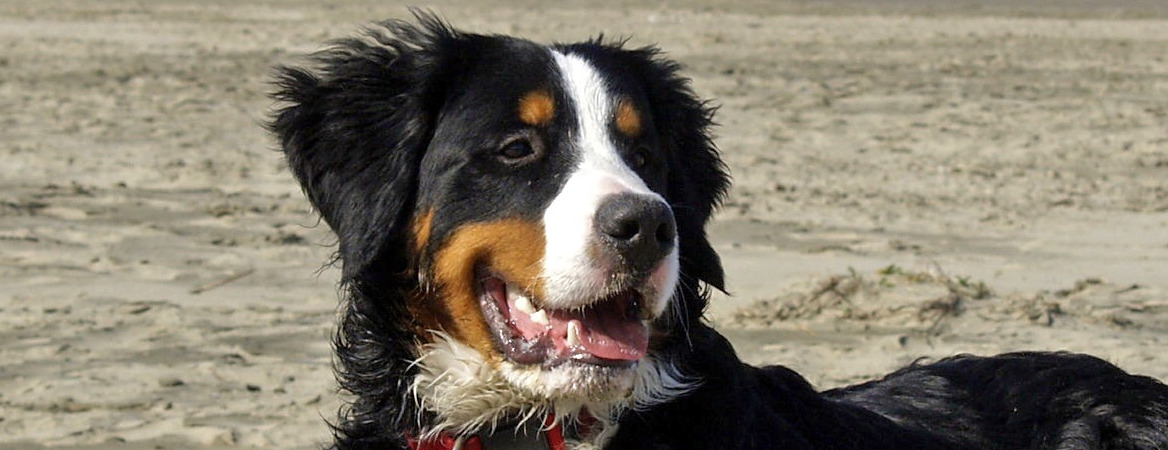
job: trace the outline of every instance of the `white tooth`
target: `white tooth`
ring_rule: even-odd
[[[545,311],[541,309],[529,315],[532,322],[540,324],[545,326],[549,326],[550,322],[548,317]]]
[[[581,345],[579,334],[579,326],[578,322],[574,321],[569,321],[567,328],[567,335],[566,342],[568,346],[573,347],[577,347]]]
[[[516,308],[525,313],[530,315],[536,311],[535,307],[527,297],[520,293],[509,288],[508,291],[508,295],[515,297],[515,304]]]

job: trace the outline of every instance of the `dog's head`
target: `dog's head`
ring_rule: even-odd
[[[628,395],[634,387],[638,366],[698,317],[705,304],[698,282],[722,288],[722,268],[702,229],[727,185],[727,176],[708,135],[711,110],[695,97],[674,63],[661,59],[653,48],[630,49],[599,40],[570,45],[544,46],[516,38],[460,33],[425,15],[420,26],[394,21],[381,23],[361,37],[340,41],[314,58],[315,68],[282,70],[278,98],[288,103],[272,122],[293,171],[319,212],[337,234],[345,282],[374,286],[376,291],[401,294],[381,301],[405,301],[422,352],[442,346],[473,349],[484,365],[518,390],[538,397],[601,401]]]

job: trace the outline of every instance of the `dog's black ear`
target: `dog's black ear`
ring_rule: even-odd
[[[670,161],[667,197],[673,209],[678,228],[682,273],[686,276],[696,278],[719,290],[724,290],[724,274],[720,259],[707,238],[705,227],[713,212],[721,203],[729,184],[729,175],[712,139],[713,116],[714,108],[698,98],[689,85],[689,80],[679,74],[680,67],[676,62],[663,58],[654,46],[623,51],[627,65],[642,77],[642,83],[652,109],[652,116],[663,146],[674,156]]]
[[[280,67],[277,79],[277,90],[272,96],[286,105],[277,111],[269,127],[277,135],[291,169],[315,207],[337,235],[344,280],[350,281],[376,263],[379,270],[403,270],[407,260],[403,252],[415,201],[418,165],[432,134],[435,118],[454,74],[451,63],[456,61],[460,35],[432,15],[417,13],[420,25],[388,20],[368,29],[362,36],[336,41],[331,47],[312,56],[309,68]]]

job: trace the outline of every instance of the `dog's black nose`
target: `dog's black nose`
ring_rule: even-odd
[[[656,198],[643,194],[623,193],[607,197],[599,207],[594,221],[598,234],[602,240],[617,252],[628,265],[629,269],[639,272],[653,269],[661,259],[673,249],[676,227],[672,213],[668,205]]]

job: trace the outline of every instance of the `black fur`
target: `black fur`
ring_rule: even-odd
[[[458,75],[453,60],[461,56],[454,44],[457,35],[433,18],[426,17],[422,29],[402,22],[386,21],[360,38],[343,39],[315,56],[316,71],[287,67],[281,68],[276,98],[289,104],[269,125],[279,137],[290,167],[312,203],[338,236],[343,273],[341,283],[347,293],[334,343],[337,354],[336,370],[341,389],[354,395],[352,402],[341,411],[334,427],[337,449],[406,448],[404,432],[416,429],[417,405],[407,397],[409,363],[417,357],[413,353],[414,325],[402,300],[418,287],[411,266],[409,218],[413,215],[420,161],[429,141],[446,89]]]
[[[709,287],[723,289],[723,270],[703,228],[726,190],[728,177],[709,135],[713,110],[695,96],[674,63],[662,58],[654,48],[624,49],[621,44],[597,41],[554,47],[584,56],[648,106],[664,179],[654,185],[674,209],[681,246],[681,318],[654,349],[674,356],[688,373],[702,377],[701,388],[673,402],[623,416],[611,449],[1168,449],[1168,388],[1154,379],[1129,375],[1099,359],[1071,354],[1019,353],[987,358],[964,356],[908,367],[875,382],[819,393],[794,371],[778,366],[756,368],[741,363],[726,340],[701,320]],[[335,423],[336,449],[406,448],[404,436],[419,430],[419,411],[407,392],[417,332],[404,300],[419,294],[418,271],[426,250],[415,249],[410,221],[423,209],[435,211],[435,234],[474,217],[528,209],[546,200],[548,186],[519,195],[506,188],[509,178],[472,164],[476,154],[451,152],[448,147],[473,146],[473,138],[503,131],[504,125],[490,121],[498,111],[486,95],[472,103],[468,99],[489,89],[508,90],[516,81],[500,71],[510,64],[539,68],[531,43],[513,38],[459,33],[424,13],[418,26],[398,21],[382,22],[358,38],[342,40],[312,58],[311,69],[280,68],[276,98],[286,103],[270,124],[307,196],[338,237],[346,299],[336,340],[338,382],[354,397]],[[527,174],[530,180],[552,178],[564,162],[551,161],[542,174]],[[475,196],[441,195],[433,184]],[[438,133],[442,126],[461,128]]]

